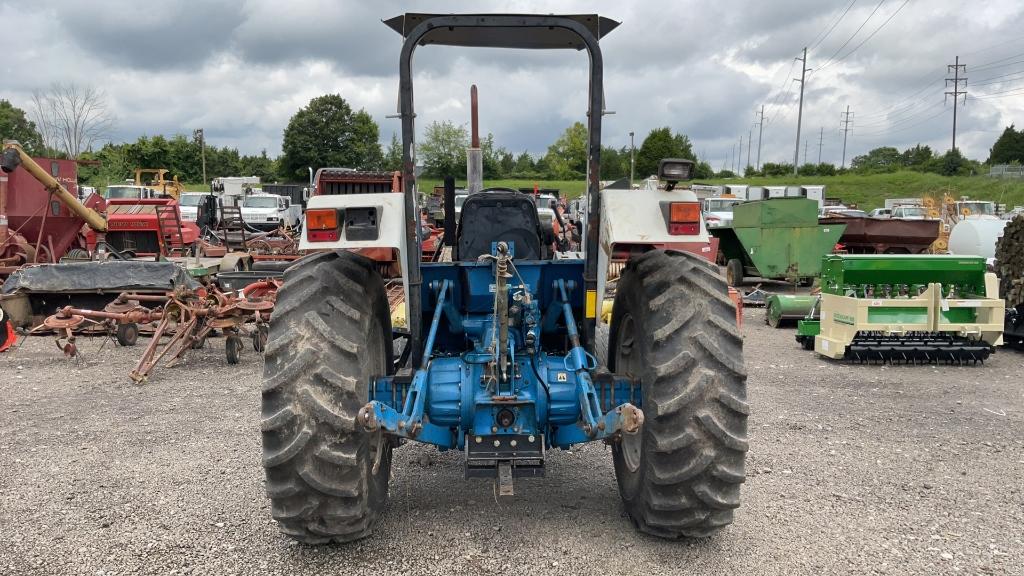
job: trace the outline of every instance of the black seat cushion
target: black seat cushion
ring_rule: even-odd
[[[538,260],[543,258],[540,222],[534,200],[528,195],[512,191],[499,190],[482,192],[470,195],[463,204],[457,231],[456,259],[462,261],[476,261],[479,256],[491,253],[492,242],[504,241],[514,243],[514,258],[520,260]]]

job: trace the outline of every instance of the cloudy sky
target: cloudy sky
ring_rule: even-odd
[[[1003,126],[1024,120],[1024,3],[1017,0],[775,0],[655,1],[631,2],[496,2],[490,11],[598,13],[623,23],[603,40],[606,96],[605,143],[628,146],[630,130],[640,135],[665,124],[692,137],[697,154],[719,168],[728,164],[736,143],[753,131],[756,158],[755,111],[766,105],[761,161],[792,161],[795,140],[799,66],[794,59],[806,45],[809,51],[802,140],[806,137],[809,161],[816,161],[823,128],[821,161],[839,163],[842,148],[841,113],[848,104],[854,115],[846,159],[880,145],[906,146],[921,142],[943,151],[950,147],[953,101],[942,102],[947,66],[958,55],[966,66],[968,100],[959,113],[958,145],[967,155],[984,160]],[[31,91],[57,81],[73,81],[103,88],[117,117],[116,142],[144,135],[185,133],[202,126],[212,144],[233,146],[246,153],[280,153],[282,131],[290,116],[317,94],[337,93],[374,115],[384,142],[401,129],[398,120],[386,118],[397,106],[397,68],[401,37],[380,22],[405,11],[444,12],[482,11],[485,2],[281,0],[91,0],[0,0],[3,51],[0,96],[27,109]],[[429,47],[418,50],[415,62],[418,127],[436,119],[468,124],[468,85],[476,82],[481,93],[481,127],[509,150],[540,152],[572,121],[585,120],[587,55],[572,51],[543,52]]]

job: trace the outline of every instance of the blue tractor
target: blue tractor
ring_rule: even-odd
[[[272,319],[266,353],[262,408],[263,458],[272,513],[284,533],[304,543],[346,542],[370,535],[385,509],[393,450],[410,440],[464,453],[466,477],[494,478],[499,495],[512,495],[516,478],[543,476],[549,452],[596,440],[610,445],[621,496],[630,518],[641,531],[668,538],[706,536],[731,523],[739,502],[747,440],[746,378],[734,307],[718,268],[692,248],[709,242],[695,194],[674,184],[689,179],[692,161],[666,160],[658,170],[664,186],[651,179],[641,190],[599,188],[603,65],[598,40],[618,24],[600,16],[407,14],[385,22],[405,37],[400,59],[400,101],[404,157],[401,194],[382,191],[310,197],[301,248],[315,252],[288,268]],[[447,182],[445,239],[450,261],[422,263],[413,139],[415,119],[410,65],[414,49],[423,44],[588,50],[590,58],[587,220],[584,253],[558,253],[530,195],[512,189],[488,188],[465,199],[457,225],[452,217],[453,182]],[[401,263],[408,332],[393,331],[385,280],[365,249],[393,251]],[[614,283],[611,329],[600,323],[600,307]],[[609,278],[610,262],[628,260],[618,277]]]

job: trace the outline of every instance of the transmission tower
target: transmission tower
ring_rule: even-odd
[[[844,134],[843,146],[842,161],[841,167],[845,168],[845,160],[847,137],[849,131],[851,130],[850,125],[853,123],[854,113],[849,111],[849,106],[847,106],[846,112],[841,113],[842,118],[841,123],[844,127],[840,129]]]
[[[820,128],[819,139],[819,145],[818,162],[819,166],[821,164],[821,160],[823,140],[823,127]]]
[[[967,93],[966,88],[967,77],[960,78],[960,71],[966,72],[966,65],[959,63],[959,56],[956,55],[955,64],[951,65],[947,65],[947,73],[954,73],[954,78],[946,78],[946,87],[952,89],[945,92],[946,99],[951,96],[953,100],[953,120],[952,149],[956,151],[956,137],[957,109],[958,99],[962,94],[964,97],[964,106],[966,103],[966,97]],[[962,86],[965,90],[960,90]]]
[[[756,124],[759,129],[759,138],[757,150],[757,155],[756,170],[760,170],[760,165],[761,145],[763,133],[764,113],[764,105],[762,104]]]

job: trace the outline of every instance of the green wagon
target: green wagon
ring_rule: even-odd
[[[823,256],[831,252],[845,229],[844,224],[818,224],[818,205],[815,200],[803,198],[776,198],[738,204],[734,207],[732,224],[726,227],[710,228],[709,232],[719,239],[719,253],[726,265],[726,274],[729,285],[740,286],[746,276],[806,283],[819,275]]]

